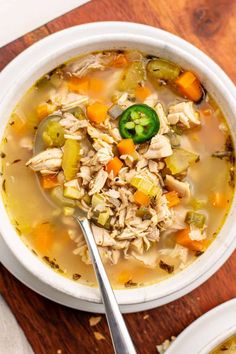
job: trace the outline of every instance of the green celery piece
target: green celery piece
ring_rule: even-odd
[[[70,186],[64,188],[64,190],[63,195],[64,193],[64,197],[72,199],[79,199],[81,198],[81,194],[80,190],[77,189],[73,187],[68,187]]]
[[[192,211],[188,211],[185,218],[185,222],[190,225],[191,224],[195,226],[200,229],[202,229],[204,227],[206,219],[206,216],[203,214]]]
[[[79,168],[80,152],[80,143],[76,140],[71,139],[67,139],[64,146],[64,150],[62,160],[62,168],[64,172],[65,177],[67,181],[71,180],[75,178]]]
[[[105,201],[104,197],[97,193],[93,195],[92,198],[92,207],[95,208],[99,205],[105,205]]]
[[[146,79],[146,69],[143,61],[133,61],[124,72],[118,85],[118,90],[120,91],[131,92],[135,90],[139,83]]]
[[[173,150],[173,154],[165,159],[166,164],[168,169],[170,170],[173,175],[178,174],[187,170],[190,165],[191,165],[199,159],[199,155],[195,153],[185,150],[181,148],[178,148]]]
[[[97,221],[100,225],[104,226],[107,222],[110,216],[109,209],[107,209],[104,211],[99,213],[99,215]]]

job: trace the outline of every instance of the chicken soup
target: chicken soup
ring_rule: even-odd
[[[215,238],[227,215],[234,192],[234,150],[229,129],[220,108],[203,87],[196,74],[171,62],[136,51],[107,51],[87,54],[67,62],[41,78],[24,96],[14,110],[9,120],[1,147],[2,177],[2,191],[6,207],[12,222],[23,241],[40,258],[57,272],[73,280],[92,285],[96,283],[86,242],[73,216],[78,208],[84,211],[91,222],[93,233],[112,285],[116,288],[146,285],[160,281],[182,270],[203,254]]]

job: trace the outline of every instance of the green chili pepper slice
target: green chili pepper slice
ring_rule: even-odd
[[[147,105],[143,104],[135,104],[126,109],[121,115],[119,119],[119,130],[122,138],[130,138],[136,143],[142,143],[150,139],[159,132],[160,124],[159,118],[157,114],[154,109],[153,109]]]

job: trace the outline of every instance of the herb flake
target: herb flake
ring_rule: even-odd
[[[174,266],[172,265],[170,265],[166,263],[162,260],[160,260],[159,265],[160,268],[165,271],[169,274],[173,273],[174,269]]]

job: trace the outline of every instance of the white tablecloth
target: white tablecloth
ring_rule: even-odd
[[[0,297],[0,354],[34,354],[23,332],[19,326],[10,310],[1,296]]]
[[[0,0],[0,47],[1,47],[21,36],[39,27],[57,17],[89,1],[90,0]]]

